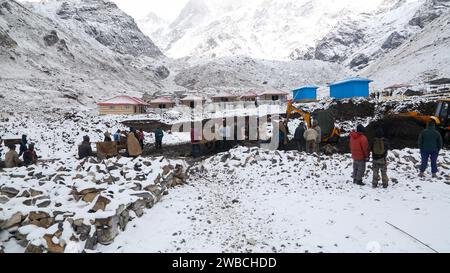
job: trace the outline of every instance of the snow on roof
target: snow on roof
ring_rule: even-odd
[[[332,83],[328,86],[334,86],[348,83],[355,82],[369,82],[367,83],[373,82],[372,80],[365,78],[356,77],[352,78],[344,79],[344,80],[333,83]]]
[[[160,103],[158,104],[165,103],[171,103],[171,104],[175,103],[174,101],[167,97],[158,97],[157,99],[149,101],[151,102],[149,103],[155,104]]]
[[[96,104],[100,106],[119,105],[148,105],[148,103],[147,103],[141,99],[135,97],[127,96],[117,96],[103,102],[102,102]]]
[[[220,93],[212,97],[213,98],[235,98],[239,96],[235,95],[225,92],[221,92],[223,93]]]
[[[441,85],[450,84],[450,78],[440,78],[442,79],[438,79],[427,82],[428,84],[435,85]]]
[[[202,101],[207,100],[203,97],[202,97],[194,95],[189,95],[184,98],[180,100],[182,101]]]
[[[270,91],[266,91],[261,94],[261,96],[266,95],[289,95],[289,93],[284,91],[278,90],[268,90]]]
[[[249,91],[245,93],[240,97],[247,98],[258,97],[258,94],[256,92],[252,91]]]
[[[414,86],[407,84],[396,84],[389,86],[384,89],[394,89],[405,88],[409,88]]]

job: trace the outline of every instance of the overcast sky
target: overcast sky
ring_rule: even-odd
[[[136,19],[140,19],[147,15],[149,12],[153,12],[162,18],[170,21],[174,20],[179,13],[189,0],[110,0],[117,4],[120,8],[128,14],[132,16]],[[39,2],[42,0],[18,0],[21,2]]]
[[[150,12],[154,12],[156,14],[160,17],[170,21],[174,20],[184,6],[189,0],[111,0],[114,2],[123,10],[127,13],[132,16],[136,19],[142,18]]]

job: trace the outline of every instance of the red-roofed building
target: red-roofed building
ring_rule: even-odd
[[[226,92],[222,92],[212,97],[212,101],[215,103],[230,102],[235,102],[239,100],[239,97],[236,95],[231,94]]]
[[[279,90],[270,90],[272,91],[267,91],[262,93],[259,97],[260,97],[260,100],[267,101],[287,101],[287,100],[289,93]]]
[[[124,96],[117,96],[103,102],[97,103],[100,115],[121,115],[138,114],[145,113],[147,107],[150,105],[141,99],[134,97],[128,96],[122,95]]]
[[[257,100],[258,94],[256,92],[252,91],[249,91],[245,93],[241,96],[241,100],[244,101],[251,102],[249,101],[254,102]]]
[[[202,97],[194,95],[189,95],[180,100],[180,101],[182,105],[192,108],[194,108],[197,106],[202,106],[205,104],[206,100],[204,97]]]
[[[160,97],[150,101],[150,107],[154,109],[167,109],[174,108],[176,104],[173,100],[167,97]]]

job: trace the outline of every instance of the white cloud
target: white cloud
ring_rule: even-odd
[[[133,17],[137,20],[145,17],[148,13],[152,12],[162,18],[170,21],[174,20],[179,13],[189,0],[109,0],[114,2],[124,11]],[[39,2],[43,0],[19,0],[19,2]]]
[[[160,17],[170,21],[174,20],[188,1],[189,0],[111,0],[114,2],[123,10],[127,13],[132,16],[136,19],[139,19],[145,16],[150,12],[154,13]]]

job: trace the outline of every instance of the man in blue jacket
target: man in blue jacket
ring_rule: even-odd
[[[422,160],[420,168],[420,178],[425,176],[425,172],[428,166],[428,161],[431,157],[431,162],[432,174],[433,178],[437,178],[438,169],[437,165],[437,161],[440,151],[443,147],[443,140],[441,134],[436,130],[434,121],[430,121],[427,126],[426,130],[423,130],[419,137],[418,142]]]

